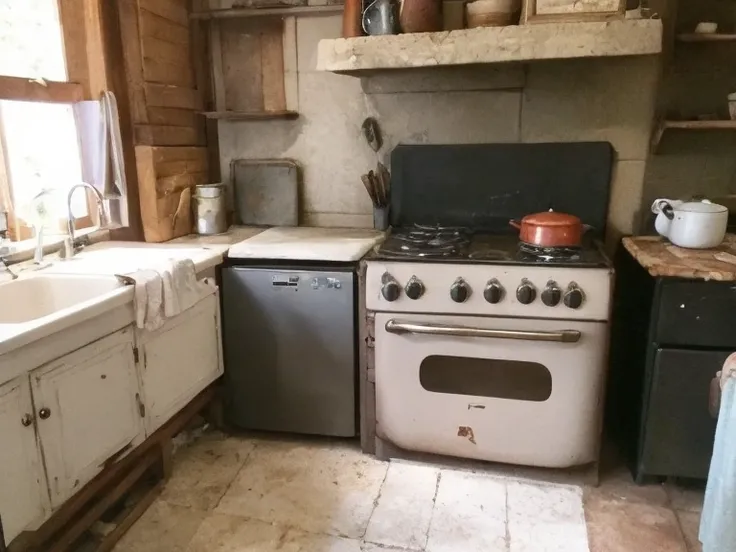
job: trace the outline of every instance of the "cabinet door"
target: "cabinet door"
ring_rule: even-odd
[[[146,428],[149,435],[172,417],[193,398],[223,373],[221,345],[219,305],[219,295],[214,293],[193,307],[168,322],[160,329],[154,332],[141,332],[139,339],[142,387],[146,406]]]
[[[133,330],[129,328],[108,336],[36,370],[31,375],[32,388],[38,421],[38,429],[45,458],[52,506],[57,507],[80,489],[110,462],[123,456],[125,452],[137,446],[144,438],[140,401],[133,347]]]
[[[644,436],[640,464],[641,472],[652,475],[706,478],[713,449],[716,421],[709,413],[709,394],[711,381],[731,352],[690,350],[664,348],[657,351],[653,370],[649,400],[645,406]]]
[[[30,525],[42,521],[48,512],[48,492],[38,445],[33,415],[33,407],[28,377],[24,375],[0,387],[0,511],[5,539],[9,542]]]

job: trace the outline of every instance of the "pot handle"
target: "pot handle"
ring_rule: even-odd
[[[514,227],[515,229],[520,230],[521,228],[521,223],[519,220],[511,219],[509,222],[510,226]]]
[[[662,213],[670,220],[674,220],[674,207],[669,199],[655,199],[651,207],[652,213],[657,214]]]

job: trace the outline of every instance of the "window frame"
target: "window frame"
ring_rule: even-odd
[[[0,100],[9,100],[60,103],[73,103],[85,100],[97,100],[102,92],[108,88],[105,52],[103,36],[102,3],[106,0],[56,0],[62,37],[63,52],[67,70],[67,81],[36,80],[20,77],[0,75]],[[5,155],[5,137],[0,125],[0,208],[8,212],[9,235],[11,240],[19,241],[33,237],[31,228],[14,215],[12,185]],[[75,219],[75,229],[85,228],[98,224],[95,200],[91,193],[87,191],[88,216]]]

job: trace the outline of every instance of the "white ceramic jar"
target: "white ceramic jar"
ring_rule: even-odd
[[[652,205],[652,212],[656,214],[655,227],[658,233],[667,238],[675,245],[686,248],[699,249],[706,249],[715,247],[721,244],[724,239],[728,222],[728,209],[724,206],[712,203],[706,200],[699,202],[683,202],[678,200],[662,199],[656,199]]]

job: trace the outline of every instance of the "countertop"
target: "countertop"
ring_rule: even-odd
[[[385,234],[376,230],[348,228],[288,227],[274,227],[231,247],[228,253],[229,258],[297,260],[347,262],[359,260],[374,246],[383,240]]]
[[[173,244],[174,245],[185,245],[195,247],[204,247],[224,254],[229,250],[231,246],[257,235],[269,229],[268,228],[251,226],[232,226],[223,234],[208,236],[204,236],[193,234],[174,239],[161,245]]]
[[[677,277],[695,279],[722,281],[736,281],[736,234],[727,234],[725,240],[719,247],[705,250],[687,249],[675,246],[662,237],[649,236],[629,237],[623,239],[623,245],[636,260],[654,277]]]

